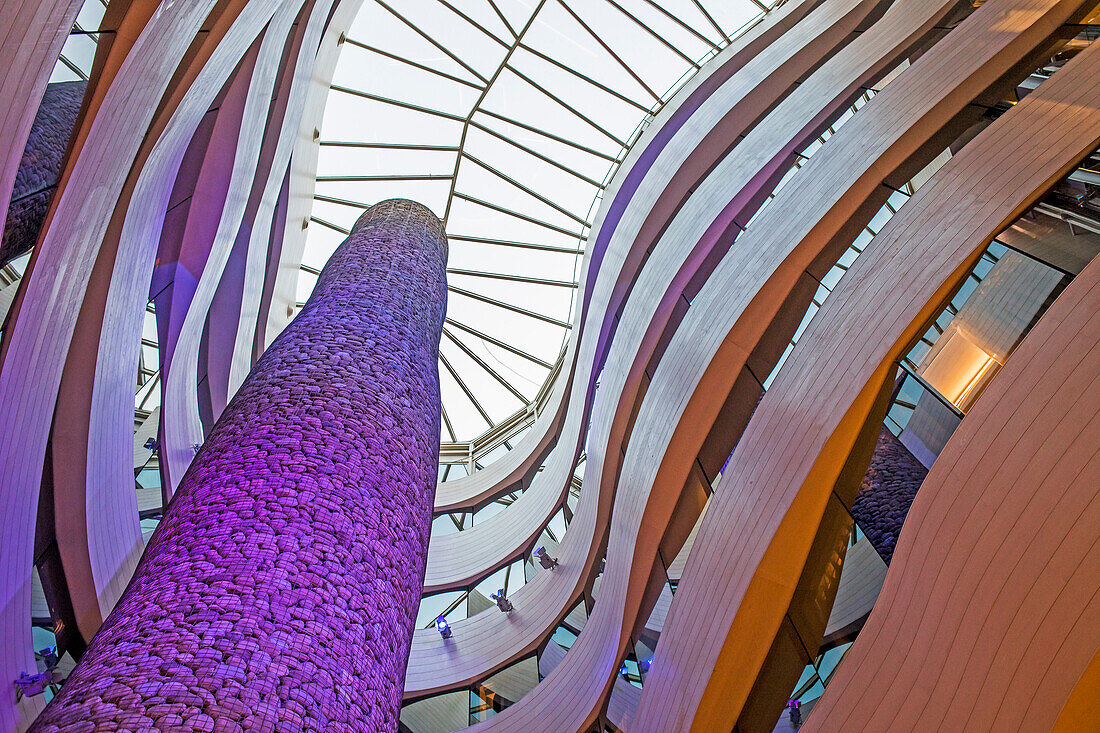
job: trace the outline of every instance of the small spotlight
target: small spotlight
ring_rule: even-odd
[[[157,440],[153,437],[149,437],[144,444],[144,448],[150,451],[155,451],[157,447]]]
[[[435,624],[437,629],[444,640],[451,638],[454,632],[450,628],[444,616],[441,615],[436,618]]]
[[[545,547],[539,547],[536,551],[536,556],[540,565],[543,569],[554,570],[558,567],[559,563],[558,559],[550,556],[547,552]]]
[[[627,678],[629,675],[629,671],[627,665],[623,663],[619,671],[620,676]]]
[[[640,665],[641,670],[648,672],[652,666],[653,658],[649,657],[641,662]]]
[[[508,600],[503,589],[499,589],[496,593],[490,595],[491,598],[502,612],[509,613],[514,610],[514,606],[510,600]]]
[[[792,727],[797,729],[800,725],[802,721],[802,717],[800,708],[801,706],[800,700],[792,699],[788,701],[788,706],[789,719]]]
[[[46,665],[47,670],[51,670],[57,666],[59,659],[56,646],[52,646],[41,649],[36,653],[40,656]]]

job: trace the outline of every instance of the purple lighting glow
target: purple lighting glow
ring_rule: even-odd
[[[396,730],[411,637],[421,594],[435,491],[440,415],[437,355],[446,301],[446,239],[440,222],[428,209],[408,201],[390,200],[369,208],[329,261],[304,309],[261,357],[195,457],[119,603],[92,640],[81,663],[35,725],[35,730],[362,731]]]

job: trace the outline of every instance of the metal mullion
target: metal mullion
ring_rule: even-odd
[[[426,33],[417,26],[395,10],[383,0],[375,0],[380,5],[415,32],[483,82],[488,86],[490,81],[487,79],[452,52],[433,38],[432,36]]]
[[[530,216],[482,200],[455,190],[453,196],[497,211],[561,233],[567,236],[587,240],[587,236],[573,232]]]
[[[451,603],[440,615],[445,616],[453,611],[468,597],[469,591],[463,591],[458,598]],[[450,515],[457,528],[462,529],[458,522],[454,517],[453,513],[448,514]],[[423,628],[433,628],[436,622],[432,619],[431,623]]]
[[[499,38],[487,29],[469,17],[454,6],[447,0],[437,0],[468,23],[473,26],[505,48],[509,48],[511,44],[504,41]]]
[[[765,13],[771,9],[760,0],[751,0],[751,2],[761,9]]]
[[[567,329],[573,327],[569,323],[529,310],[473,292],[454,286],[449,285],[448,290],[485,303],[558,326]]]
[[[624,148],[628,147],[626,142],[620,139],[584,114],[541,85],[519,70],[512,66],[508,66],[510,71],[556,102],[561,106],[571,112],[594,129],[596,130]]]
[[[613,163],[621,163],[620,159],[614,156],[580,144],[549,132],[518,121],[500,114],[482,108],[477,111],[485,115],[516,126],[520,128],[574,148],[601,158]],[[470,122],[482,129],[488,130],[474,121]]]
[[[668,18],[699,39],[716,51],[720,50],[720,46],[716,44],[692,26],[668,11],[653,0],[643,0],[648,4],[653,7]]]
[[[623,101],[635,107],[646,114],[650,114],[653,110],[623,94],[605,85],[586,75],[530,46],[522,45],[523,49],[582,80],[587,82]]]
[[[417,151],[459,152],[458,146],[452,145],[425,145],[394,143],[361,142],[341,141],[319,141],[319,145],[323,147],[336,147],[378,149],[387,149]]]
[[[565,0],[558,0],[559,4],[568,12],[605,51],[615,59],[615,61],[651,95],[655,101],[660,102],[662,98],[642,80],[600,37],[588,24],[584,22],[576,12],[567,4]]]
[[[546,362],[513,346],[460,322],[454,320],[450,318],[445,318],[445,322],[487,342],[495,345],[549,370],[553,370],[553,365]]]
[[[701,69],[700,65],[668,40],[647,25],[621,5],[615,0],[605,0],[633,21],[655,39],[660,42],[696,69]]]
[[[371,207],[369,205],[349,200],[315,193],[313,198],[316,200],[348,206],[365,210]]]
[[[456,437],[448,415],[444,406],[441,403],[441,412],[444,424],[451,439],[449,442],[456,442]]]
[[[79,23],[74,21],[73,29],[70,33],[71,36],[74,33],[85,35],[93,40],[98,45],[100,31],[96,30],[85,30]]]
[[[350,38],[345,36],[344,40],[348,43],[352,45],[373,53],[392,59],[410,66],[430,73],[445,79],[479,90],[484,89],[481,85],[450,74],[401,56]]]
[[[311,214],[310,220],[340,233],[346,236],[350,235],[350,230],[312,215]]]
[[[465,118],[461,116],[446,112],[405,102],[374,94],[341,86],[333,83],[330,88],[339,91],[363,98],[415,111],[424,113],[459,122],[464,122]]]
[[[465,235],[454,235],[452,234],[447,237],[452,240],[502,246],[504,246],[573,255],[579,254],[583,254],[583,250],[573,249],[551,245],[545,245],[503,240],[485,238]]]
[[[927,391],[931,393],[933,397],[946,407],[961,420],[965,417],[965,413],[956,405],[943,395],[920,375],[908,364],[906,360],[898,361],[898,366],[917,382],[922,387]]]
[[[512,275],[454,268],[447,268],[447,274],[462,275],[509,281],[560,287],[573,288],[578,287],[576,283],[565,281],[537,278],[519,275]]]
[[[426,181],[449,180],[453,177],[449,174],[395,174],[393,175],[341,175],[317,176],[316,181],[321,182],[374,182],[397,181]]]
[[[453,178],[450,185],[443,218],[444,226],[449,220],[449,216],[456,190],[457,181],[462,158],[462,152],[465,147],[472,119],[476,112],[481,108],[489,89],[499,77],[512,55],[518,47],[521,40],[545,4],[546,0],[540,0],[535,8],[527,22],[521,30],[486,84],[486,88],[481,93],[467,115],[465,116],[459,142],[460,153],[456,158],[453,170]]]
[[[485,421],[487,422],[490,428],[495,427],[495,423],[489,416],[471,391],[452,366],[449,361],[441,351],[438,356],[440,360]]]
[[[84,81],[88,81],[89,77],[77,66],[65,56],[61,54],[58,59],[67,67],[76,74]]]
[[[465,151],[459,154],[539,201],[545,204],[584,227],[590,228],[592,224],[549,199],[541,195],[502,172]]]
[[[701,3],[697,0],[691,0],[696,7],[707,20],[715,30],[717,30],[722,38],[728,40],[729,36],[719,25]]]
[[[138,409],[143,409],[148,402],[161,376],[160,374],[160,370],[158,369],[151,379],[147,381],[140,387],[144,389],[146,385],[150,385],[148,390],[138,407]]]
[[[499,8],[494,0],[487,0],[496,14],[504,24],[514,38],[519,38],[517,33],[505,16]]]
[[[299,267],[303,271],[315,276],[320,276],[321,270],[317,268],[301,263]]]
[[[448,329],[443,329],[443,333],[466,354],[487,372],[500,384],[525,405],[529,404],[528,399],[524,396],[498,373],[480,358],[476,353],[471,350],[452,333]]]
[[[545,162],[577,178],[598,188],[603,188],[603,184],[573,169],[568,167],[537,151],[524,145],[516,140],[510,139],[496,131],[472,119],[471,125],[484,132]]]

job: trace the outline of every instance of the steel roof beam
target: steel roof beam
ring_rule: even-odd
[[[449,284],[448,289],[452,292],[504,309],[535,319],[540,320],[565,329],[572,329],[572,324],[532,311],[474,292],[455,286]]]

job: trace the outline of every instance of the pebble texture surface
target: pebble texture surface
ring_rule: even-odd
[[[888,564],[891,560],[900,531],[917,492],[928,471],[891,432],[884,427],[881,432],[868,470],[852,507],[852,515],[872,544]]]
[[[368,209],[326,266],[307,305],[261,357],[195,457],[121,600],[93,639],[82,661],[34,726],[34,731],[396,731],[411,637],[421,593],[435,489],[439,439],[440,406],[437,355],[446,303],[446,240],[441,223],[428,209],[409,201],[391,199]]]
[[[73,81],[48,84],[36,116],[17,173],[0,243],[0,266],[30,250],[36,242],[48,209],[83,99],[87,81]]]

